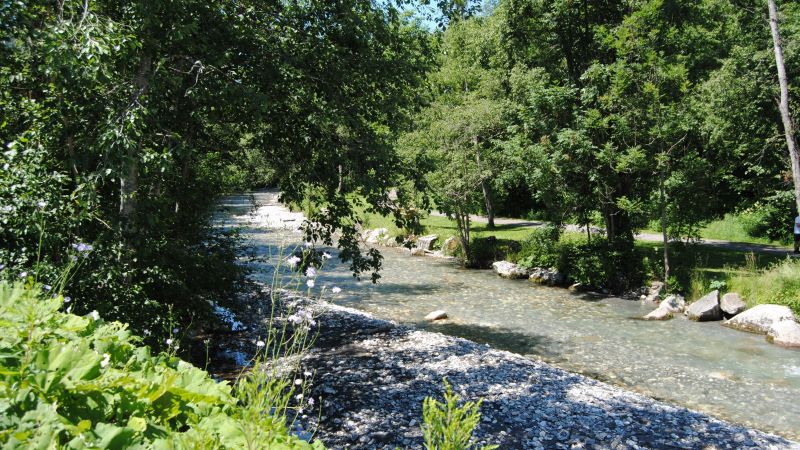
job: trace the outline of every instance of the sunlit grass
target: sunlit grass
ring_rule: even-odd
[[[738,215],[730,214],[726,214],[724,218],[709,223],[700,230],[699,234],[702,239],[720,240],[734,242],[773,245],[783,245],[783,243],[765,238],[751,236],[746,232],[743,220]],[[648,228],[642,231],[642,233],[655,234],[660,234],[661,231],[657,223],[653,222]]]

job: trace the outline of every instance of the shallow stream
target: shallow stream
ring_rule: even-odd
[[[334,258],[329,260],[317,279],[313,294],[326,285],[326,297],[338,304],[355,308],[408,325],[458,336],[548,362],[567,370],[580,373],[660,399],[800,441],[800,351],[785,349],[767,343],[764,337],[728,329],[717,323],[696,323],[680,318],[662,322],[648,322],[637,319],[653,309],[655,305],[634,301],[570,293],[567,289],[536,286],[524,280],[503,280],[489,270],[463,270],[444,258],[414,257],[399,249],[380,248],[384,258],[379,284],[354,280],[346,265]],[[235,196],[225,199],[218,223],[224,226],[241,226],[257,254],[275,262],[301,242],[301,235],[292,230],[298,223],[278,205],[276,193],[260,192],[252,195],[262,208],[250,213],[250,195]],[[447,311],[450,319],[442,323],[426,323],[422,317],[437,308]],[[260,264],[260,277],[268,277],[271,269],[268,262]],[[334,285],[343,291],[331,299],[329,292]]]

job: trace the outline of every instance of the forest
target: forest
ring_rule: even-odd
[[[252,289],[247,266],[237,262],[249,251],[239,230],[213,226],[217,202],[223,195],[270,187],[280,189],[282,202],[305,211],[304,240],[333,247],[354,276],[380,283],[383,256],[378,249],[363,246],[360,233],[369,217],[382,217],[407,234],[423,234],[428,214],[437,210],[452,220],[465,266],[481,266],[496,216],[550,222],[507,252],[534,265],[567,266],[586,283],[619,294],[660,279],[673,293],[691,290],[691,258],[683,257],[710,223],[734,223],[757,242],[789,244],[798,207],[793,121],[800,106],[800,2],[780,0],[770,19],[772,0],[454,0],[220,1],[21,0],[0,2],[0,272],[3,319],[30,294],[14,290],[23,285],[44,299],[59,298],[62,304],[42,312],[45,322],[69,328],[71,321],[57,314],[90,315],[126,324],[122,335],[92,363],[99,367],[107,353],[122,364],[135,353],[139,365],[164,364],[164,372],[178,368],[176,361],[152,363],[134,345],[172,352],[173,329],[200,328],[216,320],[209,300],[223,304]],[[197,422],[203,407],[175,406],[184,412],[152,422],[176,431]],[[663,244],[643,250],[635,236],[647,229],[663,236]],[[0,443],[25,440],[7,431],[19,425],[0,418]],[[228,394],[214,392],[216,408],[239,409]],[[24,415],[26,401],[1,401],[0,409]],[[798,283],[780,302],[800,311]],[[70,446],[77,427],[56,432],[61,446]],[[197,341],[177,353],[196,364]],[[81,323],[77,333],[89,342],[95,326]],[[488,223],[477,236],[472,215],[486,216]],[[582,234],[566,238],[565,225],[582,226]],[[5,380],[1,390],[6,396],[14,383]],[[69,420],[83,414],[77,406]]]

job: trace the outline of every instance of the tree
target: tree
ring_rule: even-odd
[[[794,187],[795,198],[797,213],[800,214],[800,159],[797,153],[797,147],[795,139],[794,126],[791,115],[789,105],[789,91],[779,26],[778,12],[776,4],[774,0],[768,0],[770,26],[774,47],[775,61],[778,74],[778,78],[780,89],[780,99],[779,104],[786,142],[791,162],[791,168]]]

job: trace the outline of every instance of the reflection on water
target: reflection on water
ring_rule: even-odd
[[[503,280],[490,271],[464,270],[443,259],[414,257],[395,249],[381,249],[385,259],[379,284],[355,280],[344,263],[331,259],[317,281],[317,288],[339,286],[344,290],[336,299],[336,303],[357,308],[398,322],[462,337],[553,363],[568,370],[581,373],[659,398],[792,438],[800,440],[800,352],[766,344],[764,337],[732,330],[715,323],[695,323],[680,318],[662,322],[650,322],[637,319],[654,308],[636,301],[573,294],[564,289],[532,285],[524,280]],[[221,226],[241,225],[258,255],[274,261],[289,248],[300,244],[301,235],[289,230],[265,229],[250,222],[247,213],[249,206],[248,196],[226,198],[227,212],[219,216]],[[429,311],[445,309],[450,318],[442,323],[429,324],[422,320]],[[255,198],[260,204],[276,205],[275,193],[256,193]],[[271,267],[268,261],[259,265],[262,277],[270,275]]]

